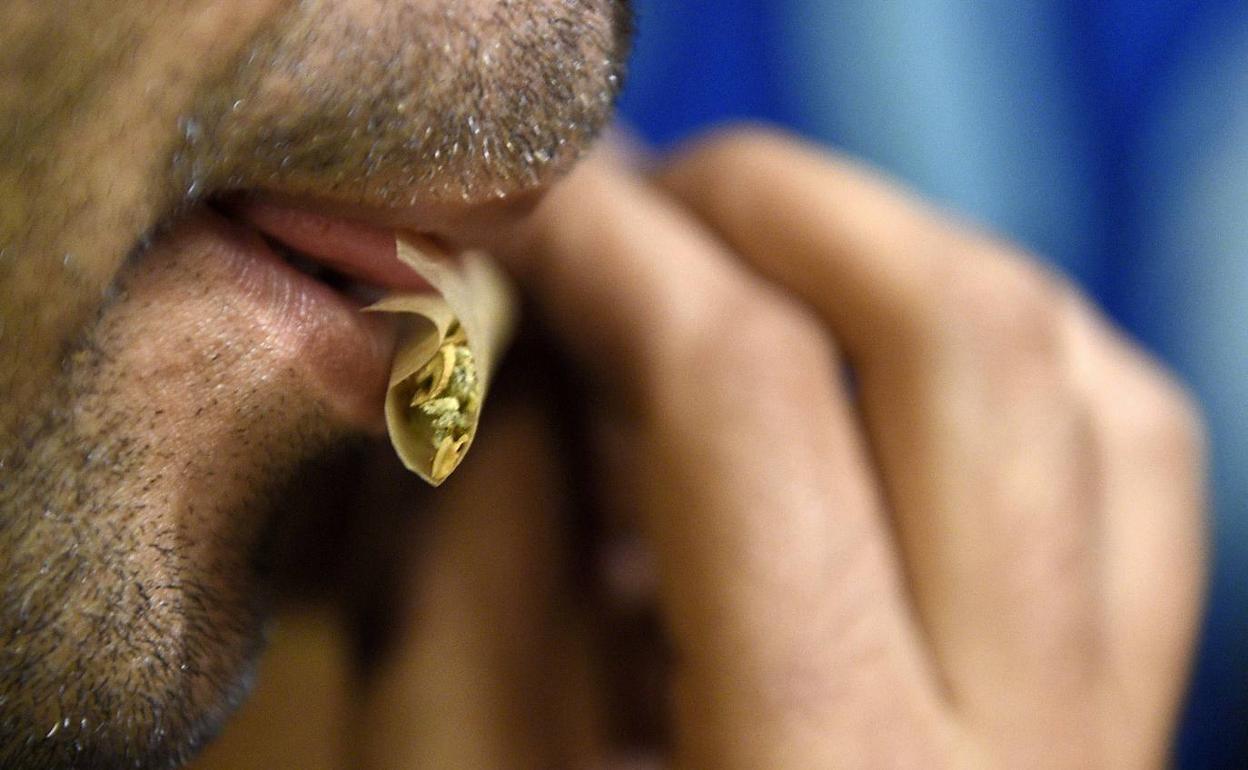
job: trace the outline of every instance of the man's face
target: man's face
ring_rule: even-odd
[[[358,314],[349,298],[283,263],[237,212],[237,201],[263,199],[468,241],[499,199],[537,188],[567,166],[604,123],[617,88],[628,20],[625,0],[240,0],[168,3],[14,1],[0,8],[0,577],[0,767],[157,765],[180,759],[214,731],[240,697],[258,644],[263,581],[260,554],[286,484],[322,453],[376,428],[394,335],[388,321]]]

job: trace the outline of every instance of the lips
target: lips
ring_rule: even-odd
[[[235,196],[203,207],[177,224],[169,237],[190,260],[204,257],[202,279],[225,306],[244,309],[240,315],[250,319],[247,344],[272,359],[272,366],[296,374],[338,418],[357,428],[379,434],[384,428],[382,408],[397,331],[392,316],[360,312],[362,308],[386,294],[433,291],[426,281],[397,259],[394,229],[282,202]],[[429,238],[427,246],[453,259],[455,250],[444,241]]]
[[[262,199],[246,198],[234,202],[227,207],[234,218],[255,228],[280,254],[296,266],[342,291],[407,292],[430,291],[428,283],[397,259],[394,230]],[[376,299],[365,295],[364,299]]]

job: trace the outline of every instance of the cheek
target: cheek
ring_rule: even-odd
[[[78,351],[71,355],[48,400],[54,403],[7,458],[0,496],[0,639],[8,657],[0,672],[0,723],[15,730],[0,740],[0,766],[9,735],[35,734],[51,766],[104,764],[119,756],[144,758],[145,765],[214,729],[240,695],[259,642],[265,586],[258,559],[273,516],[287,506],[282,486],[344,433],[284,347],[255,337],[271,304],[221,290],[230,265],[212,251],[187,242],[153,250],[121,283],[121,290]],[[49,726],[67,714],[74,720],[45,741]]]

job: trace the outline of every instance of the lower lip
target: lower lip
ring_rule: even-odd
[[[357,428],[375,432],[384,430],[382,406],[397,335],[393,316],[360,312],[360,303],[292,267],[268,246],[256,230],[209,211],[193,214],[182,227],[191,229],[190,237],[208,239],[206,245],[218,260],[229,283],[213,290],[234,293],[231,299],[243,305],[258,335],[251,342],[264,347],[263,356],[299,376],[338,418]]]

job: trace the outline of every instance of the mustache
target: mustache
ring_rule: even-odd
[[[259,190],[377,208],[434,203],[484,202],[542,186],[566,169],[586,150],[608,122],[624,82],[633,33],[633,12],[628,0],[530,1],[500,4],[488,9],[455,0],[378,4],[367,17],[324,0],[304,0],[266,29],[228,77],[208,90],[180,120],[169,164],[169,189],[185,205],[223,190]]]

